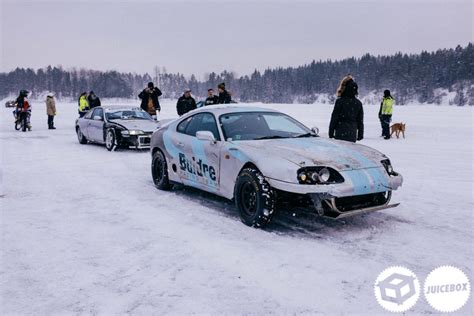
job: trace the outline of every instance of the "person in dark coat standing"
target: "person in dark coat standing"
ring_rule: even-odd
[[[161,108],[159,102],[158,97],[162,95],[162,93],[159,88],[155,87],[154,86],[153,82],[149,82],[147,86],[138,96],[141,100],[141,108],[155,118],[156,118],[157,112],[161,112]]]
[[[354,142],[362,140],[364,134],[363,111],[362,103],[357,99],[358,91],[358,86],[351,76],[349,75],[344,77],[339,86],[337,92],[338,99],[337,99],[333,110],[329,127],[329,138]]]
[[[221,104],[227,104],[232,102],[230,93],[226,90],[225,85],[225,83],[222,83],[218,85],[219,96],[218,97],[218,103]]]
[[[219,103],[219,99],[218,96],[214,95],[214,91],[211,87],[211,89],[208,89],[208,96],[205,101],[205,106],[217,104]]]
[[[90,109],[100,106],[101,106],[101,102],[99,98],[100,97],[97,97],[93,91],[90,91],[88,96],[87,98],[89,105]]]
[[[184,92],[183,96],[180,97],[177,102],[177,112],[179,116],[181,116],[197,108],[195,99],[191,96],[191,90],[187,88]]]

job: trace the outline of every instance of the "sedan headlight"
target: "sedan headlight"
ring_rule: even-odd
[[[121,133],[123,136],[127,136],[132,135],[130,136],[139,135],[143,135],[144,133],[144,131],[138,130],[123,130],[125,131],[121,131]]]
[[[300,184],[327,184],[340,183],[344,182],[344,178],[335,170],[331,168],[327,167],[307,167],[299,170],[297,178]]]
[[[325,168],[322,168],[318,173],[318,178],[321,183],[325,183],[329,181],[331,175],[329,169]]]

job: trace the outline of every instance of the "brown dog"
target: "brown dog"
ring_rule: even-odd
[[[396,123],[391,126],[391,132],[390,136],[392,136],[395,132],[395,134],[398,139],[401,132],[403,136],[404,139],[405,137],[406,124],[402,122],[400,123]]]

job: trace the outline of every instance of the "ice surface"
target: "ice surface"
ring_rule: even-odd
[[[43,102],[33,102],[32,131],[25,133],[14,131],[11,109],[1,108],[2,187],[1,216],[0,314],[36,314],[37,315],[75,313],[122,314],[200,313],[221,314],[342,313],[379,314],[384,312],[374,297],[373,284],[378,274],[390,265],[402,265],[414,271],[422,281],[433,268],[447,264],[458,266],[472,278],[473,206],[473,142],[472,108],[426,106],[395,107],[394,121],[407,123],[406,138],[386,141],[379,137],[380,127],[377,117],[378,105],[365,107],[366,137],[361,143],[379,149],[390,157],[395,169],[404,175],[404,186],[394,193],[393,202],[402,202],[398,208],[351,218],[337,222],[289,210],[280,211],[266,230],[249,228],[242,224],[232,203],[193,189],[165,192],[156,190],[150,178],[150,153],[130,150],[108,152],[102,145],[79,145],[73,129],[77,112],[75,103],[58,103],[57,130],[47,130],[47,120]],[[319,126],[322,136],[326,137],[332,105],[260,105],[275,108],[294,116],[309,126]],[[176,117],[175,102],[163,102],[162,118]],[[428,313],[434,310],[421,298],[411,312]],[[472,300],[459,313],[470,314]]]

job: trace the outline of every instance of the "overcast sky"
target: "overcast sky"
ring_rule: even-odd
[[[464,46],[472,40],[473,14],[472,0],[433,0],[297,1],[175,1],[79,1],[69,0],[37,1],[1,0],[1,71],[8,71],[19,66],[39,68],[49,65],[62,65],[66,68],[75,66],[103,70],[110,69],[142,73],[152,72],[154,65],[165,66],[169,72],[194,73],[200,78],[203,74],[213,71],[231,70],[240,75],[268,67],[298,65],[307,63],[314,59],[337,59],[369,53],[374,54],[390,54],[400,51],[410,53],[454,47],[459,44]]]

